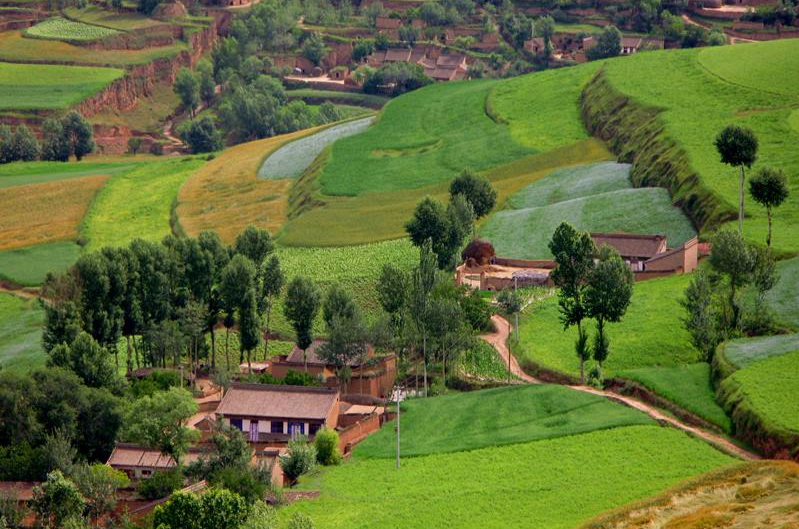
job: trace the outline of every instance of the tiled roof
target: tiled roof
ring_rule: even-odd
[[[216,412],[220,415],[230,416],[269,417],[281,418],[325,420],[338,399],[338,391],[329,389],[278,385],[252,384],[234,384],[227,392]]]
[[[620,233],[614,233],[610,234],[602,233],[592,233],[591,237],[598,248],[606,244],[616,249],[622,257],[629,257],[650,258],[666,250],[666,237],[663,235],[644,235]]]
[[[119,467],[136,467],[158,469],[166,469],[176,466],[172,457],[155,450],[139,446],[126,444],[117,444],[109,457],[107,464]],[[200,455],[198,451],[190,451],[183,456],[183,462],[188,463],[192,462],[198,459]]]
[[[384,61],[396,61],[394,62],[403,61],[408,61],[411,56],[411,50],[406,48],[402,48],[398,49],[391,49],[387,50],[385,56]]]
[[[303,355],[303,351],[295,345],[286,359],[286,363],[305,364],[307,359],[307,365],[319,366],[323,366],[327,364],[318,356],[317,352],[319,347],[326,343],[324,340],[314,340],[305,353],[306,356],[304,361]],[[360,365],[358,359],[352,359],[349,364],[352,368]],[[370,356],[374,352],[372,347],[369,345],[369,352]]]

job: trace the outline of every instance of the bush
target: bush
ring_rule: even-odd
[[[164,154],[164,142],[162,141],[156,141],[151,144],[150,149],[150,154],[160,156]]]
[[[304,436],[300,436],[288,442],[288,450],[286,456],[280,456],[279,461],[284,474],[292,485],[296,483],[300,476],[312,472],[316,466],[317,454],[315,446],[309,444]]]
[[[249,469],[244,470],[237,468],[229,467],[221,469],[214,474],[211,479],[211,483],[235,493],[242,497],[247,503],[251,505],[258,501],[264,499],[267,489],[267,484],[258,479],[254,472]]]
[[[184,122],[178,127],[178,133],[181,138],[190,148],[193,154],[210,152],[219,150],[223,147],[222,138],[213,120],[207,116],[202,117],[202,118]]]
[[[167,496],[176,490],[181,488],[183,484],[183,475],[179,468],[173,470],[156,472],[151,476],[139,482],[137,489],[138,493],[145,499],[152,500],[163,498]]]
[[[317,452],[317,462],[325,466],[341,464],[342,456],[339,449],[340,438],[336,431],[328,428],[323,428],[317,432],[316,436],[313,443]]]
[[[288,529],[315,529],[311,519],[308,516],[298,512],[293,514],[290,520],[288,525]]]
[[[136,155],[141,147],[142,143],[142,139],[137,137],[130,137],[127,143],[130,154]]]
[[[309,373],[289,370],[284,378],[283,383],[287,385],[302,386],[307,386],[311,387],[320,385],[319,381],[314,376]]]

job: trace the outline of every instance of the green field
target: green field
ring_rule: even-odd
[[[137,12],[121,12],[119,13],[105,10],[96,5],[90,4],[81,9],[76,7],[69,7],[64,10],[65,15],[71,19],[98,26],[123,31],[132,31],[157,26],[165,26],[164,22],[149,18],[142,14]]]
[[[67,164],[60,162],[16,162],[0,166],[0,189],[20,185],[24,185],[76,178],[82,178],[87,176],[112,175],[129,170],[137,166],[139,162],[93,162],[85,160]]]
[[[492,120],[486,113],[485,100],[487,94],[496,83],[492,80],[433,85],[394,100],[386,106],[377,123],[365,133],[342,140],[333,146],[330,158],[319,177],[323,193],[330,195],[355,196],[366,192],[415,189],[451,179],[467,166],[481,171],[533,153],[532,149],[520,146],[510,140],[507,127]]]
[[[723,345],[724,356],[734,367],[743,368],[768,358],[785,354],[799,349],[799,334],[780,335],[740,339],[729,341]]]
[[[35,300],[24,300],[6,293],[0,293],[0,321],[4,322],[0,328],[0,368],[16,371],[25,371],[31,367],[35,367],[44,363],[45,355],[41,346],[41,326],[43,322],[43,312]]]
[[[40,22],[26,31],[25,35],[29,37],[53,40],[92,41],[119,34],[119,31],[113,29],[92,25],[70,20],[60,17],[53,17]]]
[[[545,258],[551,256],[547,246],[552,234],[561,222],[568,222],[578,229],[594,232],[622,232],[648,234],[665,234],[670,247],[678,246],[696,235],[691,223],[679,208],[672,205],[668,191],[661,188],[647,188],[633,189],[624,175],[624,167],[617,164],[602,164],[595,166],[562,170],[532,184],[510,198],[507,204],[515,209],[497,212],[480,228],[481,236],[492,241],[498,255],[517,258]],[[602,168],[606,166],[611,176],[602,175]],[[626,184],[626,188],[604,191]]]
[[[303,89],[293,89],[287,91],[287,95],[290,100],[297,99],[304,100],[310,103],[320,103],[326,101],[330,101],[339,104],[346,104],[364,106],[372,108],[380,108],[388,102],[390,98],[381,96],[359,93],[330,91],[328,90]]]
[[[603,398],[554,385],[522,385],[423,399],[413,399],[402,403],[400,423],[403,437],[402,453],[406,456],[416,456],[476,449],[578,434],[601,429],[637,425],[652,424],[652,420],[646,415]],[[396,457],[396,438],[394,430],[389,424],[357,446],[355,454],[359,457]]]
[[[799,288],[799,257],[778,263],[778,270],[780,277],[776,285],[767,295],[767,299],[772,309],[774,310],[778,320],[782,323],[791,327],[795,330],[799,330],[799,296],[797,296],[797,288]]]
[[[620,372],[621,377],[633,380],[700,417],[720,427],[724,431],[728,433],[731,429],[731,422],[728,416],[716,401],[714,391],[710,383],[710,366],[706,363],[698,363],[681,366],[646,368],[624,371]]]
[[[68,107],[89,97],[123,75],[123,71],[118,69],[48,65],[0,63],[0,110],[11,110],[60,109]]]
[[[322,491],[318,499],[294,503],[278,512],[284,522],[295,512],[305,512],[319,529],[510,529],[514,528],[569,529],[607,509],[651,495],[686,479],[733,462],[731,458],[681,432],[654,426],[631,426],[536,442],[404,459],[398,471],[392,459],[355,457],[342,465],[324,470],[319,477],[308,480],[302,487]]]
[[[0,251],[0,279],[5,279],[16,284],[26,286],[36,286],[42,283],[48,272],[62,272],[75,262],[80,252],[80,247],[73,242],[56,242],[29,247]]]
[[[757,416],[762,422],[766,431],[786,431],[799,435],[799,371],[799,350],[759,361],[737,371],[723,381],[719,389],[722,399],[731,404],[736,404],[738,408],[735,413],[743,415],[745,410]]]
[[[118,246],[125,245],[135,238],[158,241],[171,232],[171,224],[172,208],[177,197],[178,190],[183,183],[205,161],[199,158],[178,158],[156,161],[114,176],[101,190],[87,213],[81,233],[89,241],[88,249],[98,249],[104,246]]]
[[[610,355],[603,367],[603,375],[615,376],[626,370],[650,367],[672,367],[695,363],[701,360],[699,352],[691,345],[689,335],[684,329],[680,320],[684,311],[678,303],[690,279],[690,275],[677,275],[636,283],[631,303],[622,322],[607,325],[607,332],[610,339]],[[530,306],[520,317],[520,328],[521,340],[515,351],[520,360],[528,359],[541,366],[579,377],[579,362],[574,352],[575,328],[564,331],[559,321],[557,298],[553,296]],[[591,336],[595,331],[593,321],[586,320]]]

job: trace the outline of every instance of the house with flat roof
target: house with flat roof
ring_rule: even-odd
[[[295,386],[242,383],[234,383],[224,396],[216,412],[217,418],[244,432],[251,443],[285,443],[293,436],[303,435],[313,438],[318,430],[324,427],[335,429],[338,423],[339,401],[339,391],[335,389]]]

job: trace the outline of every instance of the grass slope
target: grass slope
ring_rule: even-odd
[[[80,252],[80,247],[73,242],[56,242],[23,248],[0,251],[0,279],[5,279],[13,283],[25,286],[35,286],[42,284],[48,272],[62,272],[75,262]]]
[[[603,366],[603,373],[607,376],[617,375],[626,370],[650,367],[672,367],[700,362],[700,353],[691,345],[689,335],[684,329],[680,320],[683,311],[678,302],[690,279],[690,275],[677,275],[635,283],[631,304],[621,323],[609,324],[607,330],[610,341],[610,354]],[[574,352],[576,329],[572,327],[565,332],[560,322],[556,296],[552,296],[529,307],[520,318],[521,342],[515,349],[520,358],[530,360],[544,367],[575,376],[579,375],[579,362]],[[586,320],[591,336],[595,332],[593,321]]]
[[[748,338],[733,340],[724,344],[723,349],[724,358],[737,368],[743,368],[765,359],[794,351],[799,350],[799,334],[782,335]]]
[[[355,458],[339,467],[327,468],[319,478],[308,483],[307,488],[322,488],[317,500],[298,502],[279,510],[279,518],[285,522],[295,511],[307,513],[319,529],[414,529],[418,528],[433,529],[511,529],[516,528],[567,529],[621,503],[643,498],[688,478],[732,462],[730,458],[681,432],[654,426],[633,426],[529,443],[405,459],[400,470],[395,469],[393,459]]]
[[[710,366],[706,363],[696,363],[682,366],[645,368],[623,371],[619,374],[624,378],[631,379],[698,416],[718,426],[725,432],[731,431],[731,422],[721,406],[716,402],[715,394],[710,382]]]
[[[63,163],[59,162],[16,162],[0,166],[0,189],[15,186],[26,185],[92,176],[107,175],[112,175],[127,171],[137,166],[139,162],[128,161],[116,162],[96,162],[84,160],[80,162]]]
[[[786,431],[799,436],[799,371],[799,350],[757,362],[737,371],[723,381],[719,389],[722,400],[730,404],[734,403],[738,409],[733,413],[743,414],[745,409],[761,419],[765,431]]]
[[[441,83],[418,90],[390,102],[385,108],[377,123],[366,132],[340,141],[333,146],[330,158],[319,177],[323,192],[328,195],[356,196],[369,191],[383,191],[420,188],[453,178],[464,168],[470,167],[476,170],[484,170],[533,153],[533,149],[521,146],[511,140],[507,126],[493,121],[487,113],[485,99],[496,81],[476,81],[459,83]]]
[[[0,110],[9,110],[60,109],[68,107],[92,95],[123,75],[123,70],[108,68],[75,67],[54,65],[14,64],[0,62]]]
[[[129,172],[118,175],[112,178],[99,193],[86,216],[81,234],[89,240],[88,249],[96,249],[106,246],[117,246],[124,245],[136,238],[158,241],[171,232],[171,224],[172,207],[176,200],[179,188],[191,174],[203,164],[204,160],[197,158],[162,160],[143,165]]]
[[[27,371],[30,367],[35,367],[44,363],[45,355],[41,346],[41,326],[43,322],[43,312],[34,300],[24,300],[6,293],[0,293],[0,321],[4,322],[0,328],[0,368],[15,371]]]
[[[795,330],[799,330],[799,296],[797,296],[797,288],[799,288],[799,257],[778,263],[779,280],[772,290],[767,295],[767,299],[770,305],[775,312],[779,321],[791,327]]]
[[[613,162],[606,162],[596,164],[560,169],[521,190],[510,197],[507,202],[508,208],[519,209],[551,205],[556,203],[630,188],[629,165]]]
[[[411,400],[402,404],[401,426],[403,439],[402,454],[406,456],[416,456],[482,448],[578,434],[600,429],[653,423],[646,415],[597,396],[576,392],[563,386],[549,385],[522,385],[432,398]],[[387,426],[365,440],[356,449],[357,457],[396,457],[396,438],[394,428]]]
[[[26,31],[25,36],[50,40],[89,41],[99,40],[114,35],[119,34],[119,31],[112,29],[70,20],[60,17],[53,17],[40,22]]]

